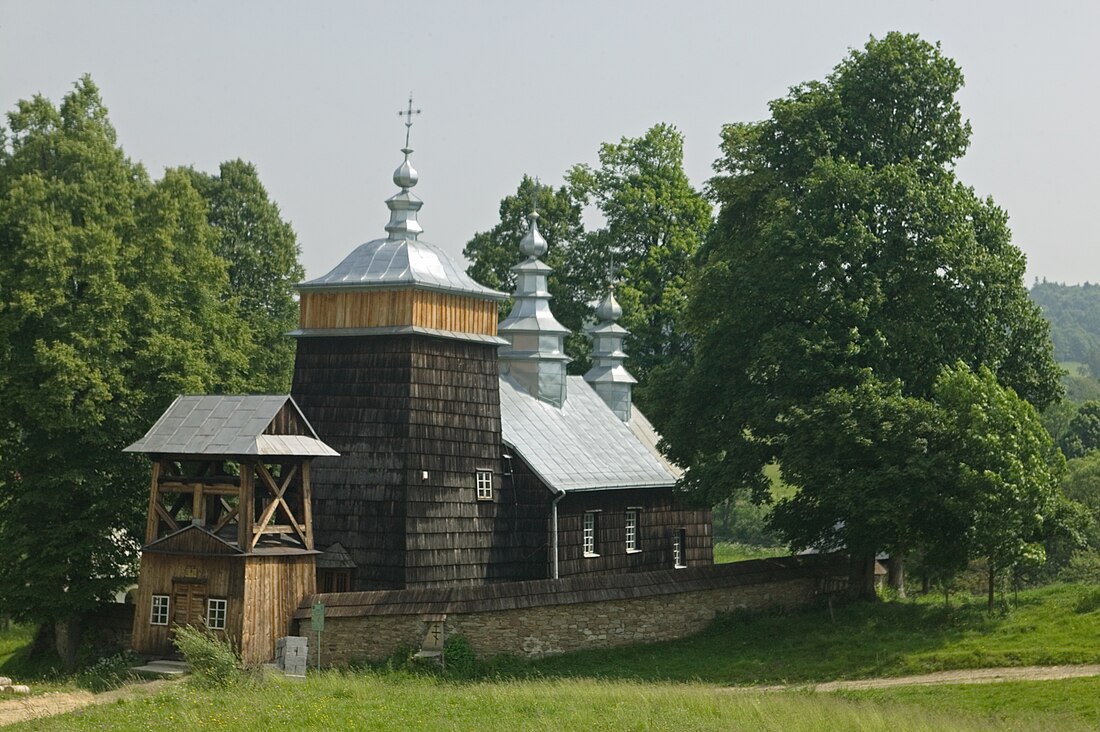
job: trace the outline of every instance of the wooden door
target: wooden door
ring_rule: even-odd
[[[206,602],[206,585],[201,583],[175,581],[173,585],[173,626],[189,626],[202,627],[205,620]]]

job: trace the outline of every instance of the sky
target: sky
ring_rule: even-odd
[[[158,178],[166,167],[186,165],[213,172],[223,160],[241,158],[254,162],[270,195],[296,230],[308,277],[323,275],[362,242],[382,237],[405,130],[399,115],[412,92],[419,114],[411,131],[412,160],[420,175],[422,237],[458,259],[467,240],[497,223],[500,198],[514,192],[524,173],[556,185],[574,163],[596,164],[600,144],[640,135],[657,122],[673,123],[685,136],[685,170],[698,189],[711,174],[723,123],[765,119],[769,102],[800,82],[822,78],[853,49],[892,30],[919,33],[957,61],[967,80],[959,100],[974,129],[971,148],[956,168],[961,180],[1008,210],[1015,242],[1028,257],[1027,283],[1037,277],[1071,283],[1100,281],[1100,242],[1094,213],[1100,194],[1100,3],[938,0],[801,2],[629,2],[556,0],[552,2],[264,2],[0,0],[0,106],[6,114],[20,100],[40,93],[56,102],[87,72],[99,87],[124,150]]]

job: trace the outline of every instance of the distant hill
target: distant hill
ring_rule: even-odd
[[[1071,373],[1064,379],[1068,398],[1076,402],[1100,397],[1100,301],[1100,284],[1069,285],[1038,280],[1030,289],[1030,298],[1039,305],[1050,324],[1056,359]]]

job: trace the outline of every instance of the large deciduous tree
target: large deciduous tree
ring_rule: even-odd
[[[683,169],[683,136],[674,126],[659,123],[637,138],[622,138],[619,143],[604,143],[599,150],[599,166],[575,165],[566,176],[573,193],[586,204],[593,202],[605,219],[605,226],[587,233],[583,248],[584,256],[596,262],[613,262],[617,297],[624,309],[621,324],[631,332],[626,342],[630,370],[640,381],[635,400],[647,408],[649,374],[667,360],[682,358],[690,352],[690,343],[679,322],[686,304],[692,261],[711,223],[711,207],[704,197],[693,189]]]
[[[298,307],[294,297],[294,287],[304,279],[304,270],[299,261],[300,252],[293,227],[282,219],[277,204],[270,200],[253,164],[239,160],[221,163],[218,176],[189,170],[191,181],[206,201],[209,222],[217,234],[213,250],[227,262],[230,288],[240,299],[240,313],[252,334],[255,350],[251,357],[250,377],[245,387],[247,391],[273,393],[289,391],[294,361],[294,342],[285,334],[297,326]]]
[[[0,568],[0,615],[66,628],[131,576],[147,498],[147,464],[120,451],[151,424],[176,393],[240,389],[248,380],[251,335],[238,317],[238,299],[230,292],[226,264],[213,250],[218,234],[207,224],[205,203],[186,175],[171,171],[156,184],[122,152],[95,84],[85,76],[58,108],[40,96],[23,102],[8,117],[10,129],[0,150],[0,385],[0,545],[5,549]]]
[[[917,36],[892,33],[853,52],[823,81],[801,84],[770,105],[770,120],[727,125],[711,189],[722,209],[698,257],[699,270],[685,322],[696,342],[690,360],[660,372],[656,417],[673,458],[688,468],[686,486],[712,500],[747,485],[764,494],[763,466],[776,461],[800,491],[792,504],[808,510],[779,512],[778,524],[794,545],[831,544],[841,523],[845,541],[864,551],[917,549],[928,537],[914,536],[910,526],[950,526],[958,486],[912,486],[918,497],[893,492],[911,473],[919,475],[927,407],[941,371],[960,361],[973,369],[988,368],[997,380],[1040,408],[1058,397],[1060,389],[1047,326],[1023,286],[1024,256],[1011,242],[1005,212],[955,179],[954,163],[966,149],[971,135],[955,97],[964,80],[957,64]],[[893,506],[882,505],[868,480],[843,480],[845,465],[861,464],[881,480]]]
[[[571,373],[587,372],[589,345],[579,331],[593,315],[593,305],[614,279],[624,312],[621,324],[632,332],[626,343],[630,371],[641,381],[637,397],[645,406],[648,374],[666,359],[686,354],[690,350],[676,322],[685,307],[691,261],[710,223],[710,205],[691,186],[683,170],[683,137],[673,126],[658,123],[642,136],[601,145],[598,166],[575,165],[566,173],[566,185],[558,189],[542,186],[525,176],[516,193],[501,201],[500,222],[489,232],[476,234],[463,251],[471,263],[468,274],[487,286],[510,290],[513,282],[508,270],[522,259],[517,246],[527,228],[526,216],[534,206],[538,210],[540,230],[548,241],[547,263],[554,268],[549,284],[555,316],[575,333],[566,341]],[[582,207],[593,204],[606,221],[603,227],[585,232],[582,222]]]

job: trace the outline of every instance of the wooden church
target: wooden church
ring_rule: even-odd
[[[681,506],[672,493],[680,473],[657,450],[657,435],[631,402],[633,379],[623,365],[621,310],[610,291],[596,310],[599,323],[592,329],[594,366],[585,376],[567,376],[563,340],[568,331],[552,315],[543,255],[547,248],[533,213],[520,252],[512,310],[498,325],[498,304],[509,296],[477,284],[440,249],[420,239],[419,200],[411,191],[418,179],[407,149],[393,180],[401,190],[385,202],[390,212],[386,237],[362,244],[328,274],[300,285],[300,323],[291,396],[180,397],[142,440],[127,449],[149,453],[154,460],[147,539],[143,553],[134,646],[139,653],[164,653],[170,626],[203,620],[238,641],[247,658],[270,659],[276,637],[286,634],[294,608],[312,593],[401,588],[425,588],[712,564],[710,512]]]

